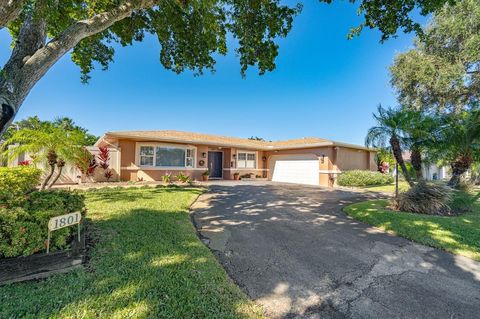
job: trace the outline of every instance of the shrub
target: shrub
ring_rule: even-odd
[[[364,170],[350,170],[352,171],[347,171],[339,175],[337,181],[340,186],[364,186],[381,185],[390,184],[394,182],[394,177],[389,174],[383,174],[383,173]]]
[[[47,236],[47,226],[50,218],[67,213],[77,211],[81,211],[85,216],[84,203],[84,197],[80,194],[63,190],[57,190],[53,191],[40,191],[31,193],[26,197],[25,202],[22,207],[5,208],[0,208],[0,257],[13,257],[22,255],[27,256],[45,249]],[[52,232],[50,247],[54,250],[66,247],[71,236],[77,230],[73,227],[68,227]]]
[[[476,194],[470,191],[454,190],[450,200],[448,204],[453,212],[459,214],[469,212],[471,212],[475,210],[477,206],[475,205],[480,197],[480,193]]]
[[[18,167],[0,167],[0,206],[4,206],[11,207],[21,205],[23,204],[26,198],[26,193],[32,190],[40,183],[41,171],[33,166],[20,166]]]
[[[57,216],[63,214],[76,211],[81,211],[85,208],[84,200],[84,196],[78,193],[65,190],[55,190],[53,191],[40,191],[29,194],[28,199],[24,206],[25,209],[30,212],[45,211],[53,210],[57,212]]]
[[[172,174],[167,173],[166,174],[162,176],[162,180],[164,184],[165,183],[170,184],[172,180],[171,175]]]
[[[176,177],[178,181],[182,182],[183,183],[190,183],[192,182],[191,178],[187,175],[183,174],[185,173],[180,172]]]
[[[392,200],[392,207],[397,210],[415,213],[433,215],[451,215],[452,211],[449,205],[452,193],[452,190],[446,186],[438,184],[429,184],[422,182],[415,185],[407,191],[399,194],[398,198]]]

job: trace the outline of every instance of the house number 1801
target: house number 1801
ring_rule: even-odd
[[[66,227],[78,224],[78,241],[80,241],[80,224],[82,216],[81,217],[81,212],[74,212],[67,214],[63,215],[54,217],[49,220],[48,227],[47,253],[49,253],[50,240],[51,236],[51,231],[57,230]]]

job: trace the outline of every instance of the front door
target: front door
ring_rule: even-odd
[[[222,178],[222,171],[223,167],[222,166],[223,158],[223,154],[222,152],[214,151],[209,151],[208,154],[208,166],[210,173],[210,178]]]

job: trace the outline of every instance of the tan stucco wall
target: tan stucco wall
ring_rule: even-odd
[[[342,147],[338,147],[337,152],[337,160],[336,164],[339,170],[343,171],[350,170],[358,169],[363,170],[370,170],[370,158],[369,151],[363,150],[354,149]]]

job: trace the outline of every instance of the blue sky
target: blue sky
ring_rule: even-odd
[[[190,72],[178,75],[164,69],[159,62],[159,46],[153,36],[130,47],[117,49],[115,61],[106,72],[95,70],[88,85],[80,84],[80,72],[67,55],[57,63],[35,87],[25,101],[16,119],[37,115],[43,119],[52,119],[59,116],[68,116],[97,135],[110,130],[140,130],[171,129],[243,137],[258,136],[271,140],[314,136],[352,143],[363,144],[366,131],[373,123],[371,115],[378,104],[395,105],[395,95],[389,84],[388,68],[396,54],[411,47],[412,35],[402,35],[383,44],[379,43],[380,35],[377,31],[365,30],[361,36],[352,40],[345,39],[349,28],[360,23],[355,7],[346,1],[338,1],[331,5],[320,4],[316,1],[307,1],[300,15],[296,17],[292,31],[287,38],[279,40],[280,50],[276,70],[260,77],[253,68],[244,80],[241,76],[239,64],[232,49],[227,56],[218,58],[216,73],[195,77]],[[3,43],[9,41],[7,33],[1,32],[0,39]],[[8,57],[7,52],[1,52],[0,61],[4,62]]]

